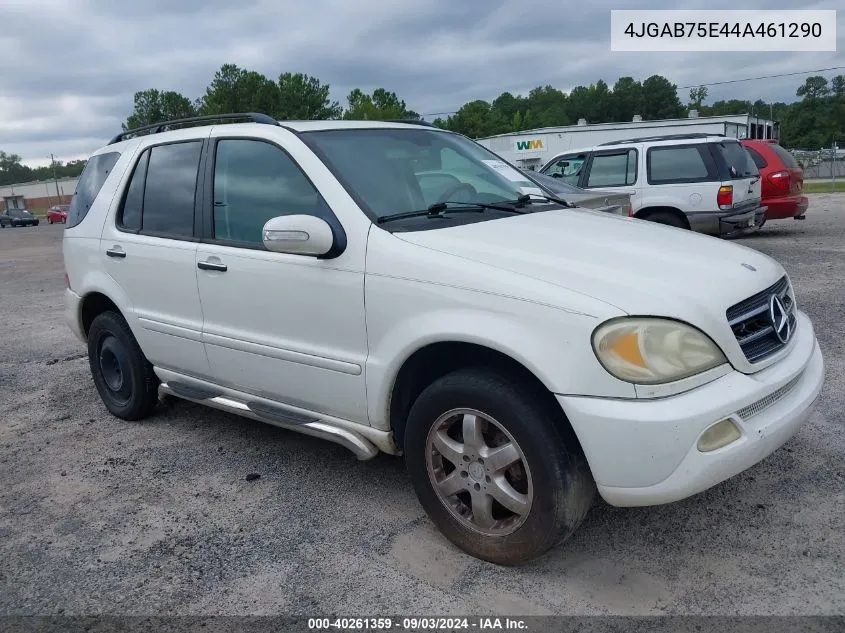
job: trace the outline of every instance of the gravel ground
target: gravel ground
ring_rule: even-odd
[[[845,480],[843,422],[845,407],[845,195],[812,196],[808,220],[771,222],[760,233],[741,242],[780,259],[796,283],[799,305],[813,318],[827,365],[827,382],[815,414],[792,441],[756,467],[692,499],[656,508],[616,509],[598,502],[573,540],[524,568],[498,568],[456,552],[435,530],[418,505],[400,459],[384,456],[363,464],[335,445],[180,401],[143,423],[124,423],[108,415],[91,381],[83,346],[69,332],[62,317],[61,225],[0,231],[0,577],[0,614],[76,614],[199,615],[222,614],[375,615],[394,614],[828,614],[845,613]]]

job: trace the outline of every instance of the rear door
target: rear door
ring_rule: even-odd
[[[196,196],[204,138],[187,138],[183,140],[147,146],[141,151],[122,194],[117,212],[104,226],[100,242],[102,266],[124,292],[130,305],[133,330],[147,358],[156,366],[199,377],[208,376],[208,363],[202,338],[203,317],[197,284],[195,255],[198,244],[195,227],[198,219]]]
[[[731,139],[710,144],[722,169],[723,184],[733,186],[733,205],[736,210],[752,210],[759,206],[762,194],[760,173],[751,156],[739,142]]]

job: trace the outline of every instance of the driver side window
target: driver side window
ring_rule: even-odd
[[[546,175],[550,176],[572,185],[577,185],[578,183],[582,168],[586,160],[586,154],[572,154],[574,155],[562,156],[557,159],[542,172]]]
[[[215,156],[213,225],[214,239],[262,246],[262,230],[265,223],[273,217],[298,214],[312,215],[329,221],[331,214],[327,204],[292,158],[276,146],[260,140],[238,139],[224,139],[217,143]]]

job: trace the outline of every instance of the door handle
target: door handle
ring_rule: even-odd
[[[106,250],[107,256],[115,258],[125,258],[126,254],[121,247],[113,247]]]
[[[227,265],[223,263],[218,262],[204,261],[200,261],[196,264],[198,268],[204,270],[210,270],[223,272],[227,271]]]

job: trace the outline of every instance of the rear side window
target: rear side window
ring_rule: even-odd
[[[124,201],[117,220],[117,226],[123,230],[174,238],[192,238],[194,233],[194,208],[199,164],[202,148],[202,141],[189,141],[151,147],[143,153],[136,166],[125,194]]]
[[[637,154],[634,149],[619,153],[594,155],[590,168],[586,187],[611,187],[631,185],[636,182],[636,170]]]
[[[748,152],[758,169],[762,169],[768,166],[768,164],[764,157],[757,151],[749,146],[745,146],[746,151]]]
[[[799,168],[799,165],[793,155],[778,144],[771,144],[770,147],[782,162],[786,168],[791,169]]]
[[[716,181],[718,177],[716,166],[706,145],[685,145],[680,146],[653,147],[648,150],[647,159],[648,183],[653,184],[668,184]]]
[[[118,226],[122,229],[135,232],[140,231],[143,206],[144,187],[150,150],[146,150],[138,162],[135,168],[127,190],[123,205],[118,218]]]
[[[195,193],[202,142],[198,141],[156,146],[151,149],[146,175],[141,230],[146,232],[178,237],[189,237],[193,236]]]
[[[90,209],[112,169],[120,156],[120,152],[109,152],[90,157],[78,181],[68,213],[66,228],[71,228],[81,223]]]

